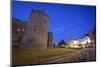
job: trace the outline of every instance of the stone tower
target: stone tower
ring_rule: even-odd
[[[47,44],[48,30],[48,19],[49,19],[47,15],[42,11],[38,10],[32,10],[30,15],[29,18],[28,22],[25,29],[21,43],[20,47],[23,48],[27,48],[32,49],[30,48],[35,49],[46,49],[47,48]]]

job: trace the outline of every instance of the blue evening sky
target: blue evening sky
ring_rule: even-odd
[[[38,10],[42,10],[49,16],[49,20],[48,31],[53,32],[54,40],[54,42],[58,42],[62,39],[64,39],[66,42],[71,39],[76,39],[81,38],[86,34],[91,31],[92,31],[96,24],[96,7],[94,6],[88,6],[90,5],[86,6],[80,5],[64,4],[56,4],[52,3],[54,4],[44,3],[32,2],[12,1],[12,17],[13,17],[26,21],[28,21],[28,18],[30,13],[32,9]]]

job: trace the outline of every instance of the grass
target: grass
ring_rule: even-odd
[[[31,50],[33,49],[29,50],[27,49],[13,48],[12,56],[13,58],[12,59],[12,63],[15,65],[21,65],[34,64],[39,64],[39,58],[42,57],[54,56],[59,55],[66,53],[75,52],[75,50],[67,48],[51,48],[44,50]]]

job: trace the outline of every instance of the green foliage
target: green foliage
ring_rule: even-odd
[[[65,41],[63,40],[62,40],[59,42],[59,46],[64,45],[65,45]]]
[[[67,45],[63,44],[62,43],[61,48],[69,48]]]

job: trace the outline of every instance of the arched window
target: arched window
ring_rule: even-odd
[[[89,36],[87,36],[83,39],[87,42],[85,43],[91,43],[91,40]]]

